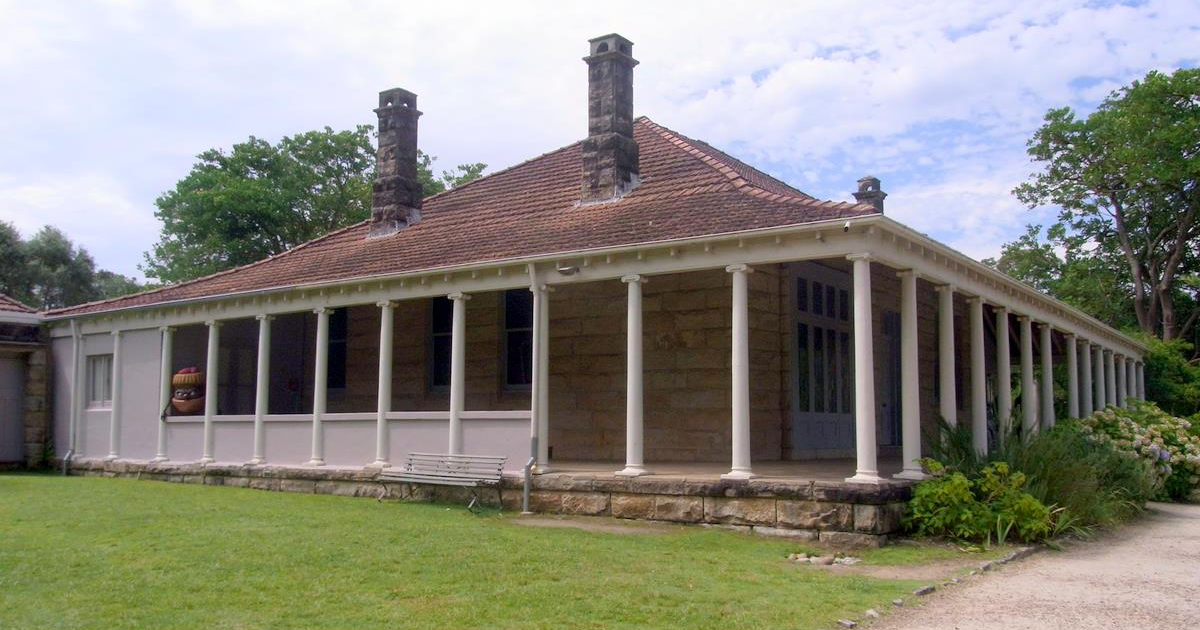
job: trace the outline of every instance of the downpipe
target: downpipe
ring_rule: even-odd
[[[522,514],[525,515],[531,514],[530,507],[530,499],[532,479],[532,469],[536,460],[538,449],[538,438],[535,436],[531,436],[531,456],[523,467],[524,479],[522,505]]]

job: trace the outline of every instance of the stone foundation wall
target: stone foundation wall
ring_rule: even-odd
[[[552,474],[534,477],[529,508],[536,513],[667,521],[719,527],[774,536],[821,542],[836,546],[878,546],[890,535],[898,532],[912,487],[902,481],[877,486],[819,481],[698,481],[664,478],[595,478]],[[506,510],[521,510],[523,485],[520,476],[506,476],[499,488],[473,489],[376,480],[376,469],[322,469],[275,466],[209,465],[174,463],[110,462],[90,459],[72,462],[71,473],[85,476],[132,477],[142,479],[384,499],[466,503],[474,495],[486,505],[501,506]]]

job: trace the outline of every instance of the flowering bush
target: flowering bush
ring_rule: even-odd
[[[1200,486],[1200,428],[1191,421],[1168,414],[1152,403],[1134,400],[1129,408],[1110,406],[1080,420],[1082,430],[1102,442],[1109,442],[1119,449],[1136,454],[1152,464],[1162,485],[1159,498],[1181,500]]]

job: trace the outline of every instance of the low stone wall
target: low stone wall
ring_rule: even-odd
[[[912,487],[906,482],[886,482],[880,486],[819,481],[706,481],[653,477],[619,478],[549,474],[534,477],[530,499],[531,512],[550,514],[598,516],[698,524],[848,547],[882,545],[888,535],[898,532]],[[71,474],[144,479],[395,500],[465,503],[475,494],[483,504],[510,510],[521,510],[523,482],[519,476],[506,476],[499,489],[487,488],[474,489],[376,480],[377,469],[354,469],[178,463],[169,462],[155,463],[86,459],[71,462]]]

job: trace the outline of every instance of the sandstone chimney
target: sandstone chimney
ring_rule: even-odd
[[[638,146],[633,137],[633,95],[632,70],[638,63],[631,55],[633,43],[616,33],[589,40],[591,54],[583,59],[588,64],[588,105],[589,135],[582,145],[582,166],[583,174],[581,202],[586,203],[598,203],[619,198],[638,184]]]
[[[887,195],[881,188],[881,183],[879,179],[872,176],[865,176],[857,181],[859,190],[853,193],[856,200],[860,203],[874,206],[881,214],[884,209],[884,200]]]
[[[374,110],[378,117],[378,148],[375,180],[373,184],[372,213],[368,237],[386,236],[420,220],[423,191],[417,176],[417,141],[418,119],[422,113],[416,109],[416,95],[403,89],[396,88],[380,92],[378,108]]]

